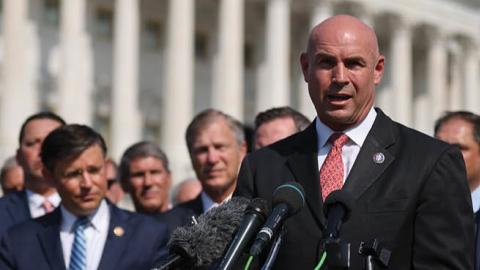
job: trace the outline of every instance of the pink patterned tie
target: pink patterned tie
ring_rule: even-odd
[[[334,133],[330,136],[329,141],[332,145],[332,147],[325,160],[319,172],[320,176],[320,184],[322,193],[322,197],[324,201],[331,192],[335,190],[341,189],[343,185],[344,171],[344,165],[342,159],[342,148],[349,140],[348,136],[342,133]]]
[[[54,208],[53,204],[46,199],[45,199],[43,203],[42,202],[42,206],[45,211],[45,213],[49,213],[53,211],[54,209]]]

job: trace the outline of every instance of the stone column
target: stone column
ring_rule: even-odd
[[[65,120],[70,123],[79,123],[90,124],[92,120],[92,115],[93,109],[92,102],[93,98],[92,93],[92,56],[89,37],[86,31],[86,25],[85,21],[86,15],[86,0],[63,0],[61,4],[60,47],[60,69],[58,81],[58,92],[59,96],[58,111]]]
[[[142,122],[139,110],[139,91],[138,74],[139,68],[138,64],[139,44],[139,2],[136,0],[116,0],[115,4],[114,27],[114,45],[112,95],[111,128],[112,150],[112,157],[116,158],[120,158],[122,153],[127,147],[141,139]]]
[[[452,41],[449,44],[449,50],[451,61],[448,66],[450,70],[450,79],[448,101],[449,105],[448,109],[452,111],[455,110],[460,110],[464,102],[464,98],[461,87],[462,79],[461,64],[462,66],[461,52],[460,43]]]
[[[218,28],[219,26],[218,37],[218,53],[215,62],[215,77],[213,82],[212,101],[213,107],[218,109],[240,120],[243,119],[244,92],[243,94],[244,86],[243,75],[244,65],[243,57],[244,41],[244,0],[220,0]]]
[[[464,65],[464,81],[465,101],[464,108],[475,113],[480,113],[480,94],[479,87],[480,83],[479,76],[480,76],[479,69],[479,59],[478,50],[479,46],[478,43],[473,40],[469,40],[465,39],[463,43],[464,43],[464,55],[463,59]]]
[[[438,29],[430,29],[427,33],[427,40],[430,41],[427,53],[427,88],[430,105],[428,109],[430,111],[429,126],[425,129],[428,131],[433,131],[433,124],[447,108],[447,53],[445,41],[445,35]]]
[[[15,150],[18,146],[18,135],[22,122],[30,115],[38,110],[37,76],[38,64],[38,45],[34,36],[36,35],[36,27],[28,18],[28,0],[3,0],[3,7],[2,21],[3,31],[3,56],[2,83],[0,105],[0,160],[15,154]]]
[[[266,19],[266,73],[264,87],[257,90],[257,111],[262,111],[272,107],[289,105],[290,95],[290,41],[290,0],[269,0],[268,3]]]
[[[190,161],[185,141],[185,134],[186,128],[193,116],[193,93],[194,37],[194,0],[170,0],[169,4],[167,28],[167,42],[165,56],[166,61],[165,66],[165,82],[164,89],[165,93],[162,104],[163,110],[161,128],[161,145],[171,160],[174,182],[177,183],[187,177],[192,176]]]
[[[412,76],[411,72],[412,68],[412,34],[408,22],[402,19],[398,19],[391,23],[391,55],[390,66],[392,82],[391,87],[393,90],[394,106],[392,118],[397,121],[408,126],[412,124]]]

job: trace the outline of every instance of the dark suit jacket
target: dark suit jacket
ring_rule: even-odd
[[[4,233],[13,225],[18,224],[27,220],[31,218],[28,202],[27,196],[25,190],[21,191],[10,193],[1,198],[0,199],[0,237]]]
[[[122,210],[114,206],[110,206],[111,217],[109,227],[109,231],[99,266],[99,270],[114,269],[123,269],[127,270],[136,269],[150,269],[161,264],[161,262],[167,254],[165,247],[167,239],[166,226],[149,217]],[[7,269],[28,270],[32,269],[45,270],[65,270],[65,265],[59,232],[61,217],[60,208],[42,217],[25,222],[8,230],[1,241],[0,252],[0,269]],[[119,233],[119,228],[123,228],[123,233]]]
[[[480,225],[480,211],[477,211],[475,214],[475,268],[473,269],[478,270],[480,270],[480,237],[479,233]]]
[[[389,269],[435,269],[464,270],[473,268],[474,226],[470,194],[466,179],[465,168],[462,157],[458,149],[394,122],[379,110],[376,119],[362,147],[343,188],[351,192],[356,202],[350,218],[342,227],[340,237],[351,244],[351,269],[362,269],[363,259],[358,253],[359,242],[377,238],[392,252]],[[270,146],[248,155],[243,161],[235,195],[250,197],[262,197],[271,200],[273,188],[287,181],[296,181],[303,185],[306,195],[306,205],[299,213],[286,221],[287,236],[278,256],[275,269],[313,269],[319,260],[319,244],[326,221],[323,213],[319,182],[319,170],[317,160],[317,137],[314,123],[306,130]],[[383,163],[374,163],[373,156],[377,153],[383,153],[385,159]]]
[[[192,216],[197,217],[203,213],[203,204],[201,199],[201,195],[198,195],[195,199],[182,203],[176,206],[172,209],[168,211],[157,216],[160,221],[167,224],[168,228],[169,235],[178,227],[188,225],[190,225],[192,221]]]

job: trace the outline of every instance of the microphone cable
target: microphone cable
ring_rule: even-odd
[[[316,270],[320,270],[320,269],[323,265],[326,259],[327,255],[326,251],[325,250],[322,254],[322,256],[319,262],[315,268],[313,269]]]

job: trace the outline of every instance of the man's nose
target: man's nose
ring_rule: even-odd
[[[348,83],[347,77],[346,74],[346,68],[343,63],[339,62],[335,67],[333,70],[332,75],[332,82],[339,84],[343,84]]]

